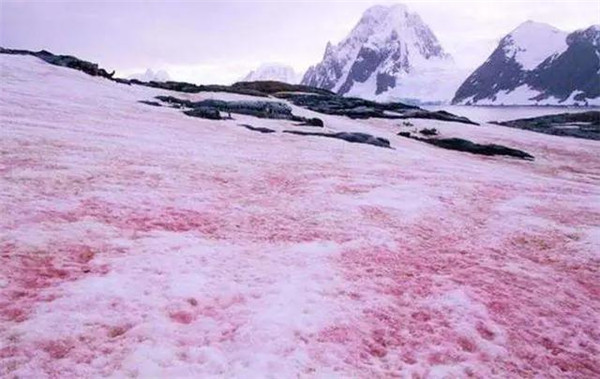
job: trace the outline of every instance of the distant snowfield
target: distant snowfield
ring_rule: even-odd
[[[552,96],[541,100],[532,100],[542,93],[534,89],[524,84],[512,90],[503,90],[498,92],[493,99],[483,99],[473,102],[474,95],[460,102],[461,105],[474,103],[478,106],[525,106],[529,105],[544,106],[579,106],[600,107],[600,97],[591,99],[577,100],[574,98],[582,91],[575,91],[566,99],[559,99]]]
[[[121,377],[241,377],[481,377],[598,377],[600,342],[600,143],[487,125],[477,126],[412,119],[416,127],[436,127],[444,134],[523,149],[537,157],[534,162],[484,157],[449,151],[396,136],[402,122],[378,120],[358,121],[318,114],[330,130],[365,131],[390,140],[393,150],[329,139],[276,133],[265,135],[237,126],[240,122],[279,130],[299,128],[286,121],[237,116],[235,121],[210,121],[188,117],[175,109],[153,107],[137,103],[168,91],[113,83],[27,57],[0,55],[0,231],[0,376],[7,377],[50,378]],[[170,94],[188,99],[241,97],[232,94]],[[295,113],[308,116],[317,114],[294,107]]]

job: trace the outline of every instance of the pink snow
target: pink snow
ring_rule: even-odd
[[[179,110],[136,103],[167,91],[118,84],[47,64],[34,58],[0,55],[0,231],[0,375],[4,377],[73,378],[106,376],[119,377],[560,377],[587,378],[600,376],[600,143],[552,136],[488,125],[476,126],[415,120],[416,128],[436,126],[442,134],[509,145],[535,155],[535,162],[451,152],[397,136],[398,122],[377,120],[357,121],[321,114],[329,130],[362,131],[390,139],[394,150],[322,138],[282,134],[262,135],[237,126],[240,122],[279,130],[295,128],[289,122],[238,116],[236,121],[210,121],[186,117]],[[219,93],[190,95],[172,94],[189,98],[244,98]],[[294,107],[295,113],[316,117],[316,113]]]

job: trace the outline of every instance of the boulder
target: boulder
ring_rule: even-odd
[[[527,130],[551,135],[564,136],[594,140],[600,140],[600,111],[586,111],[588,112],[567,113],[551,115],[500,122],[490,122],[498,125]]]
[[[324,127],[324,124],[322,120],[318,118],[307,118],[309,119],[304,119],[303,122],[298,126],[309,126],[320,127]]]
[[[275,133],[276,131],[272,129],[264,127],[255,127],[251,125],[245,124],[239,124],[239,126],[241,126],[249,130],[258,132],[266,134],[271,133]]]
[[[419,131],[420,134],[427,136],[433,136],[438,135],[438,133],[437,129],[433,128],[424,128]]]
[[[530,160],[534,160],[534,157],[526,152],[501,145],[493,144],[480,144],[467,140],[459,138],[421,138],[414,136],[407,132],[400,132],[397,135],[430,144],[441,148],[458,151],[481,155],[492,156],[498,155],[509,156],[521,159]]]
[[[348,142],[355,143],[369,144],[370,145],[387,148],[391,148],[389,140],[379,137],[374,136],[369,134],[357,132],[345,132],[331,133],[309,132],[295,131],[285,130],[282,132],[292,134],[310,136],[319,136],[323,137],[340,139]]]
[[[189,116],[207,119],[216,120],[221,120],[222,118],[219,111],[213,108],[207,107],[197,107],[190,110],[183,111],[183,113]]]

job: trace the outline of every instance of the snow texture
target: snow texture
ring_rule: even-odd
[[[549,105],[572,106],[600,106],[600,53],[598,49],[600,37],[599,29],[596,25],[570,34],[543,23],[527,21],[505,36],[491,55],[478,69],[474,71],[458,89],[452,104],[465,105]]]
[[[457,69],[451,56],[445,52],[429,27],[425,24],[417,13],[412,13],[405,5],[397,4],[389,6],[376,5],[366,10],[358,23],[344,40],[334,46],[328,43],[322,62],[310,68],[304,76],[302,83],[308,85],[329,89],[343,95],[354,96],[382,101],[409,99],[419,102],[432,102],[449,101],[460,83],[468,74]]]
[[[294,71],[293,67],[287,65],[276,63],[267,63],[260,66],[255,70],[247,74],[241,81],[277,81],[292,84],[298,84],[302,77]]]
[[[143,73],[134,74],[127,77],[130,79],[135,79],[146,82],[154,81],[161,82],[169,81],[171,79],[169,75],[166,71],[162,70],[155,71],[148,69]]]
[[[340,377],[548,377],[590,378],[599,376],[600,322],[600,203],[599,143],[488,125],[475,126],[414,119],[415,128],[436,127],[441,134],[524,149],[536,157],[535,162],[485,157],[444,150],[397,136],[398,123],[391,120],[356,120],[320,114],[329,131],[361,131],[388,138],[396,149],[386,149],[334,140],[279,133],[284,129],[303,128],[282,120],[264,120],[234,115],[237,120],[215,121],[187,117],[175,108],[147,106],[138,102],[165,93],[196,100],[208,98],[239,99],[243,96],[217,93],[182,94],[133,85],[128,86],[45,63],[33,57],[0,55],[0,150],[0,375],[8,378],[185,377]],[[237,126],[241,123],[272,128],[279,132],[265,135]],[[294,114],[317,116],[312,112],[294,107]]]
[[[568,46],[566,40],[568,33],[543,23],[528,21],[519,26],[508,35],[512,43],[505,46],[505,51],[508,57],[512,57],[526,70],[533,70],[544,61],[549,58],[556,57],[564,52]]]

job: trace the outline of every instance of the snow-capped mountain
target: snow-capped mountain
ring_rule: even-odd
[[[159,82],[163,82],[171,80],[170,76],[166,71],[162,70],[155,71],[148,69],[143,73],[134,74],[127,77],[130,79],[135,79],[146,82],[154,81]]]
[[[241,81],[259,81],[270,80],[288,83],[291,84],[298,84],[301,78],[299,74],[297,74],[291,66],[277,63],[262,64],[257,69],[252,71],[245,76]]]
[[[361,19],[346,38],[335,46],[328,42],[322,62],[309,68],[303,77],[302,84],[333,90],[340,94],[382,100],[418,99],[420,101],[437,101],[450,100],[456,88],[464,78],[455,68],[453,60],[444,50],[431,30],[416,13],[411,13],[405,5],[399,4],[390,6],[374,6],[365,11]]]
[[[600,105],[600,26],[596,25],[584,30],[576,31],[570,34],[543,23],[527,21],[505,36],[487,60],[467,78],[457,91],[453,100],[453,104],[495,105]]]

